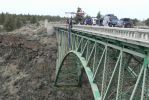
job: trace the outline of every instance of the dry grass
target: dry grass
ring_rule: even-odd
[[[4,71],[3,72],[2,76],[5,77],[9,77],[9,81],[7,81],[2,85],[4,86],[2,86],[4,90],[9,90],[9,93],[12,94],[12,95],[17,93],[19,89],[19,87],[15,87],[15,84],[20,80],[28,76],[28,73],[27,75],[25,71],[21,72],[20,73],[18,69],[17,71],[17,65],[11,64],[8,65],[3,68],[4,69],[0,71]]]

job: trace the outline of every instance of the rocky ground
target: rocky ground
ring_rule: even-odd
[[[55,75],[56,62],[57,44],[55,34],[51,35],[47,35],[45,28],[41,26],[29,25],[21,28],[12,32],[6,33],[0,33],[0,100],[92,100],[93,98],[90,87],[88,83],[85,78],[82,88],[58,88],[53,86]]]

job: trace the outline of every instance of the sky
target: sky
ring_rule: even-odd
[[[119,18],[129,17],[130,18],[136,18],[140,20],[144,20],[148,18],[149,18],[149,0],[0,0],[0,12],[4,12],[20,14],[29,14],[48,15],[58,15],[63,17],[63,16],[67,17],[71,15],[65,14],[65,12],[76,12],[78,7],[82,8],[83,11],[87,14],[93,17],[96,17],[99,10],[102,15],[109,14],[114,14]]]

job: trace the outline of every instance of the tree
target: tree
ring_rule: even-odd
[[[91,16],[87,15],[86,14],[85,19],[87,18],[91,18]]]
[[[145,20],[145,24],[149,26],[149,18]]]
[[[5,14],[2,12],[0,15],[0,24],[3,25],[5,20]]]
[[[14,17],[8,14],[4,23],[4,29],[7,31],[11,31],[15,29],[16,28],[16,24],[15,19]]]
[[[17,16],[16,21],[16,28],[18,28],[22,27],[23,23],[23,19],[22,21],[19,16],[18,18]]]
[[[24,25],[26,24],[30,24],[30,23],[38,25],[36,26],[40,25],[38,21],[39,20],[43,20],[48,19],[50,21],[58,21],[65,20],[65,18],[58,16],[52,16],[48,15],[44,16],[40,15],[34,15],[26,14],[28,15],[18,14],[20,15],[5,13],[0,13],[0,25],[3,25],[2,28],[3,26],[5,30],[10,31],[15,30],[13,29],[19,28]]]
[[[132,19],[133,25],[136,26],[139,21],[136,17],[135,19]]]
[[[75,19],[76,23],[83,23],[84,19],[84,13],[80,7],[78,7]]]
[[[32,16],[30,22],[33,24],[37,23],[37,17],[36,16]]]
[[[101,17],[101,15],[100,10],[97,14],[97,19],[100,19]]]

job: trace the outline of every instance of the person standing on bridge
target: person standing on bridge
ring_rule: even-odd
[[[71,35],[72,22],[72,18],[73,17],[69,18],[68,23],[69,24],[68,29],[68,47],[71,48],[71,39],[70,35],[71,37],[70,33]]]
[[[72,16],[69,20],[69,23],[71,29],[72,27]]]

